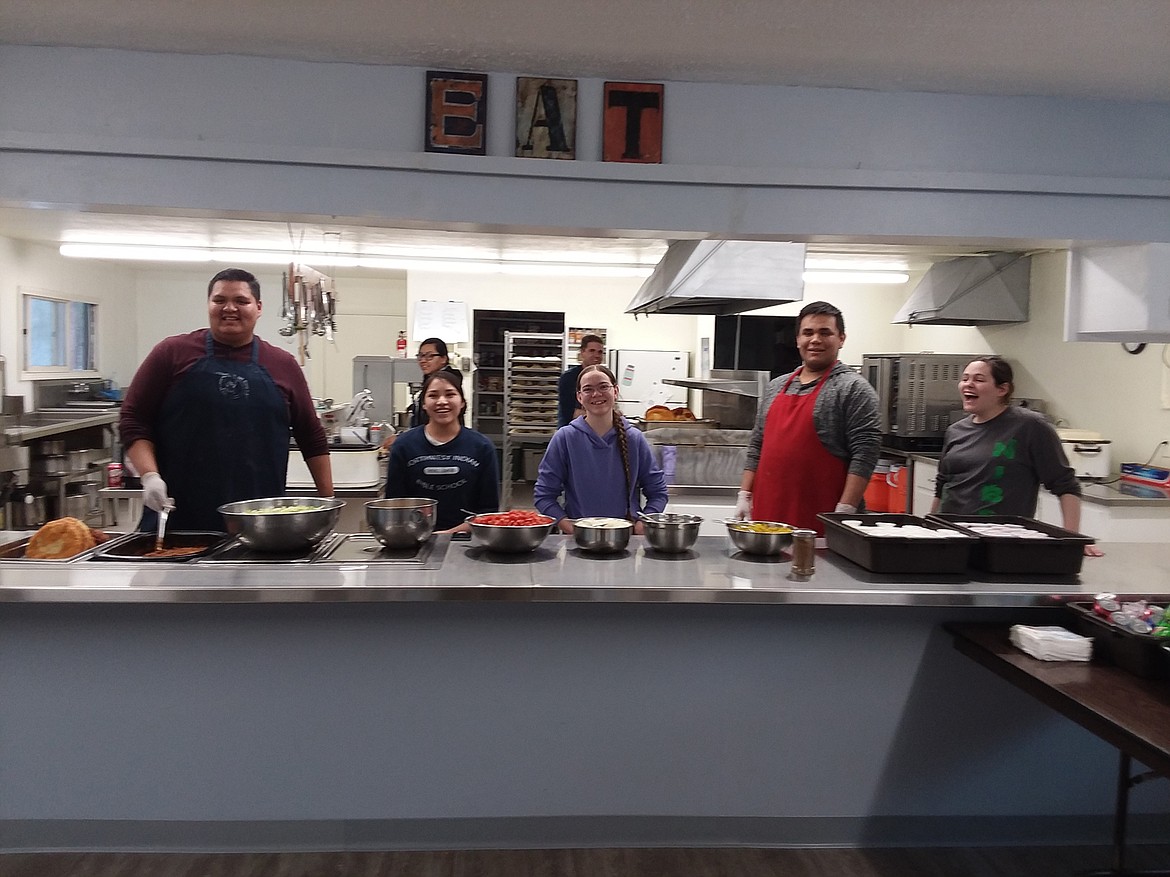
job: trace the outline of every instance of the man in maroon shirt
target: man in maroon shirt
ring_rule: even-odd
[[[209,328],[170,337],[157,344],[141,364],[127,392],[120,416],[120,435],[131,465],[141,474],[145,509],[140,529],[153,529],[157,512],[167,505],[174,508],[168,525],[177,530],[223,530],[223,520],[216,507],[227,502],[284,494],[290,428],[321,496],[334,495],[326,435],[317,416],[304,375],[293,356],[255,337],[254,328],[262,309],[259,283],[251,273],[234,267],[215,274],[208,286]]]

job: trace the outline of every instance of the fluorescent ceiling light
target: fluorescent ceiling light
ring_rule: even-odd
[[[460,258],[449,251],[434,250],[434,257],[418,255],[407,257],[393,255],[313,252],[304,251],[284,252],[272,250],[130,245],[105,243],[65,243],[60,246],[59,253],[66,257],[141,261],[249,264],[287,264],[291,262],[310,264],[322,269],[345,267],[447,273],[644,278],[652,272],[654,266],[615,260],[612,254],[606,254],[596,261],[579,253],[567,254],[573,258],[561,260],[521,260],[505,257],[485,257],[483,251],[461,250],[466,253],[475,252],[475,258]]]
[[[906,260],[890,257],[858,257],[829,255],[825,256],[814,256],[806,256],[805,265],[806,270],[853,271],[885,271],[908,272],[910,267]]]
[[[909,281],[909,273],[892,271],[824,270],[807,270],[803,272],[803,280],[808,283],[821,284],[903,284]]]

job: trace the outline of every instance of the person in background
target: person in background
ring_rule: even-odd
[[[558,427],[563,427],[575,418],[585,413],[582,407],[578,404],[577,391],[578,377],[583,367],[602,364],[604,356],[604,340],[596,334],[586,334],[581,339],[578,355],[580,364],[571,367],[562,374],[558,381]]]
[[[499,511],[499,473],[495,445],[479,432],[462,426],[460,420],[466,405],[460,373],[442,369],[433,371],[424,378],[419,397],[427,418],[424,424],[404,432],[393,445],[388,462],[385,498],[426,497],[437,499],[435,530],[441,532],[467,531],[471,527],[465,523],[466,511],[477,513]]]
[[[418,352],[416,357],[422,371],[424,379],[430,375],[440,371],[444,371],[456,376],[462,386],[462,373],[450,366],[448,347],[442,339],[431,337],[420,343]],[[422,389],[410,405],[411,416],[410,427],[423,425],[427,422],[428,416],[425,406],[421,404]]]
[[[429,375],[441,371],[447,372],[454,376],[462,383],[462,373],[450,366],[448,347],[442,339],[433,337],[421,342],[416,357],[423,375],[424,382]],[[421,402],[422,390],[413,398],[407,409],[410,415],[408,427],[412,428],[425,424],[428,416]],[[397,434],[391,431],[382,442],[379,456],[385,456],[385,454],[397,439]],[[464,423],[463,415],[460,414],[460,424]]]
[[[641,535],[644,527],[636,515],[663,512],[669,499],[664,475],[642,433],[629,424],[616,408],[617,386],[613,373],[603,365],[583,365],[578,374],[576,394],[580,407],[586,412],[555,432],[540,464],[533,495],[537,510],[557,520],[560,530],[567,534],[574,532],[572,519],[585,516],[607,516],[634,521],[634,533]],[[558,501],[564,493],[564,507]],[[645,495],[645,506],[639,499]]]
[[[176,530],[223,531],[224,522],[216,507],[228,502],[284,495],[291,429],[320,496],[333,496],[332,474],[326,436],[318,418],[306,380],[294,357],[255,336],[254,329],[262,310],[260,286],[254,274],[238,268],[228,268],[210,279],[207,299],[209,327],[164,339],[144,358],[129,387],[120,413],[119,432],[132,468],[141,475],[144,507],[140,529],[152,530],[163,507],[174,507],[167,526]]]
[[[963,409],[969,416],[951,425],[946,431],[936,484],[936,497],[931,511],[965,515],[1007,515],[1034,518],[1041,483],[1059,498],[1063,528],[1080,533],[1081,486],[1068,462],[1055,429],[1039,413],[1011,404],[1014,374],[1009,363],[997,355],[978,357],[966,366],[958,384]],[[1094,545],[1085,545],[1084,554],[1097,557],[1104,553]]]
[[[867,381],[837,359],[846,338],[841,310],[826,301],[808,303],[798,314],[797,347],[802,364],[797,370],[771,380],[760,403],[747,450],[747,461],[737,498],[735,517],[782,522],[823,533],[823,525],[816,516],[825,512],[856,512],[878,459],[880,443],[878,397]]]

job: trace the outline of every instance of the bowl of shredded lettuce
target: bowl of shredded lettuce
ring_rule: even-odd
[[[332,532],[345,502],[334,498],[307,497],[299,496],[252,499],[221,505],[218,510],[223,517],[227,532],[238,537],[243,544],[257,551],[290,552],[314,548]]]

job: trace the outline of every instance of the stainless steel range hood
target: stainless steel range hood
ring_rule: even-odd
[[[975,326],[1028,321],[1031,256],[1015,252],[1000,252],[984,255],[960,257],[933,265],[926,273],[893,319],[893,323]]]
[[[627,313],[656,313],[728,315],[802,299],[805,245],[785,242],[716,241],[678,241],[671,243],[662,259],[627,307]]]

